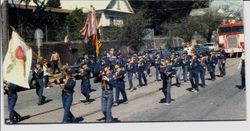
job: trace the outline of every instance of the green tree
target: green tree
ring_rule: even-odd
[[[149,20],[149,27],[155,29],[155,34],[158,35],[158,34],[162,34],[164,29],[160,26],[166,21],[171,21],[171,19],[180,19],[186,17],[193,8],[204,8],[208,7],[209,3],[210,0],[190,0],[186,1],[176,0],[139,0],[141,1],[135,0],[129,0],[130,3],[135,12],[136,13],[142,11],[144,12],[145,16],[145,18]]]
[[[196,32],[201,35],[205,38],[207,38],[208,43],[209,42],[212,34],[212,31],[215,31],[217,28],[219,24],[221,24],[226,17],[216,12],[218,10],[214,10],[212,11],[207,13],[201,16],[188,16],[188,17],[173,21],[169,22],[165,22],[162,26],[164,29],[164,34],[168,35],[169,36],[178,36],[182,38],[186,41],[191,41],[194,32]]]
[[[6,54],[9,41],[8,42],[9,35],[8,37],[9,33],[8,34],[9,30],[9,23],[8,18],[9,20],[8,11],[8,0],[3,0],[3,5],[1,11],[1,12],[3,16],[3,37],[2,35],[3,39],[3,45],[2,43],[3,49],[2,48],[3,52],[3,56],[5,56],[5,54]],[[32,1],[37,5],[36,10],[38,9],[42,9],[44,4],[45,0],[39,1],[41,0],[21,0],[18,2],[22,3],[20,2],[25,2],[26,4],[26,6]]]
[[[86,13],[84,16],[81,9],[77,9],[77,8],[73,11],[66,17],[65,26],[68,26],[70,30],[69,33],[70,31],[69,38],[72,39],[79,39],[81,36],[80,31],[83,27],[85,22],[86,17]]]
[[[133,49],[138,50],[142,43],[143,34],[143,30],[147,27],[148,23],[148,20],[142,15],[145,13],[141,12],[139,12],[133,15],[129,15],[124,19],[124,23],[122,27],[121,34],[122,32],[122,39],[126,40]]]
[[[57,8],[61,8],[60,5],[61,7],[60,0],[48,0],[46,4],[47,7]]]

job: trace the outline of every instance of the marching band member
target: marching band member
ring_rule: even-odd
[[[116,64],[115,67],[115,75],[114,77],[116,81],[115,88],[115,101],[114,106],[116,106],[120,104],[119,101],[119,97],[120,91],[123,97],[123,103],[127,103],[128,99],[127,100],[127,95],[125,91],[125,82],[124,80],[126,71],[122,68],[122,65],[118,64]]]
[[[64,110],[64,113],[62,122],[65,123],[73,123],[75,121],[75,117],[74,116],[70,110],[73,100],[73,96],[75,84],[76,84],[75,80],[72,76],[72,74],[70,70],[65,68],[62,71],[62,73],[63,77],[59,79],[56,83],[59,83],[59,86],[62,90],[62,102]]]
[[[45,103],[45,101],[46,97],[44,96],[43,95],[44,86],[43,75],[44,77],[43,64],[41,63],[37,63],[34,70],[35,75],[36,87],[36,93],[38,97],[38,103],[36,104],[41,105]]]
[[[81,92],[85,97],[86,99],[85,103],[88,104],[91,102],[90,97],[91,88],[90,88],[91,86],[89,78],[90,79],[91,70],[88,66],[88,63],[87,62],[83,62],[82,64],[82,68],[80,70],[80,74],[82,75],[81,88]]]
[[[171,90],[172,78],[173,70],[171,62],[171,60],[169,59],[165,60],[164,60],[160,63],[162,63],[160,69],[163,86],[162,91],[165,97],[165,104],[168,105],[171,103]]]

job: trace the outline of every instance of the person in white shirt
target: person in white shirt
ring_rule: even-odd
[[[44,59],[43,64],[44,78],[44,84],[45,88],[50,88],[49,77],[49,76],[53,75],[49,72],[51,72],[51,63],[50,65],[46,59]]]

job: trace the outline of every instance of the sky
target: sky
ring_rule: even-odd
[[[214,0],[211,4],[212,7],[218,7],[228,5],[233,8],[238,9],[242,7],[243,5],[243,0]]]

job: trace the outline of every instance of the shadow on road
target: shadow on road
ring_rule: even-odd
[[[242,90],[246,88],[241,85],[236,85],[235,88],[237,88],[241,90]]]
[[[13,124],[18,124],[20,122],[30,118],[32,116],[28,115],[25,115],[27,116],[22,116],[18,122],[16,123]],[[10,124],[9,121],[9,119],[5,119],[5,124]]]
[[[79,117],[75,118],[75,119],[74,123],[78,123],[83,121],[85,119],[82,117]]]
[[[48,103],[52,101],[52,99],[49,99],[45,100],[44,104]]]
[[[89,99],[88,101],[86,100],[80,100],[80,102],[86,104],[84,105],[90,104],[96,100],[94,99]]]
[[[121,122],[118,118],[113,118],[113,119],[112,123]],[[97,119],[97,121],[101,122],[105,122],[105,117],[104,117]]]
[[[166,103],[166,99],[164,98],[162,98],[159,103]],[[175,99],[171,99],[171,101],[175,101]]]
[[[192,89],[194,88],[188,88],[185,90],[192,92]]]

